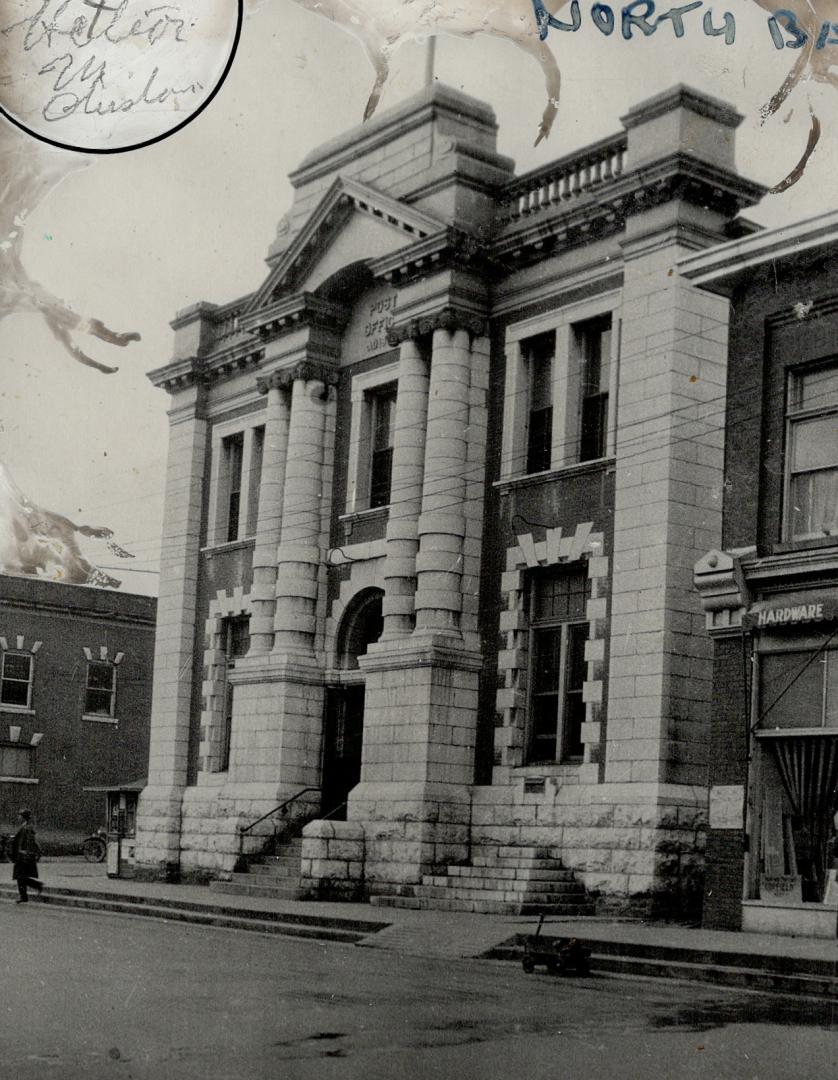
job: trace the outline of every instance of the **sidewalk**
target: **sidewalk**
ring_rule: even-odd
[[[251,921],[272,920],[277,924],[354,928],[353,940],[358,946],[450,960],[481,957],[520,961],[524,936],[534,933],[538,918],[377,907],[356,903],[308,902],[216,894],[206,887],[109,879],[104,864],[90,864],[76,858],[42,860],[41,873],[46,886],[45,899],[55,903],[85,901],[85,906],[132,912],[136,904],[144,907],[135,913],[165,917],[179,907],[180,918],[194,911],[203,922],[236,926],[236,922],[220,919],[226,912]],[[580,938],[593,948],[593,970],[699,979],[732,985],[838,997],[838,941],[698,929],[674,925],[592,917],[572,919],[547,918],[542,929],[543,936]],[[0,897],[12,900],[11,866],[6,863],[6,875],[0,866]]]

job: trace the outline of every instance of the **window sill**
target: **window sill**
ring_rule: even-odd
[[[115,727],[119,725],[119,721],[117,718],[101,716],[92,714],[82,714],[81,720],[85,721],[110,725]]]
[[[534,486],[559,479],[601,472],[615,465],[616,461],[615,457],[605,457],[589,461],[568,465],[542,472],[503,478],[493,482],[493,487],[497,489],[503,494],[515,488]]]
[[[200,549],[200,554],[212,556],[241,548],[252,547],[255,543],[256,537],[252,536],[232,541],[207,545]]]
[[[533,779],[540,776],[549,777],[559,775],[566,770],[574,770],[585,763],[583,757],[579,756],[561,761],[554,761],[533,762],[514,767],[512,771],[516,775],[527,773],[532,774]]]
[[[358,520],[370,520],[379,517],[383,518],[389,516],[389,504],[381,507],[369,508],[364,510],[349,512],[339,516],[338,520],[342,524],[346,525]]]
[[[783,554],[828,548],[838,547],[838,535],[827,536],[791,541],[786,541],[779,543],[773,545],[771,549],[773,554]]]
[[[35,710],[31,707],[17,706],[9,704],[0,704],[0,712],[7,713],[11,713],[17,715],[22,715],[35,716],[36,714]]]
[[[27,785],[35,785],[39,784],[39,778],[29,778],[9,776],[0,776],[0,783],[20,784]]]

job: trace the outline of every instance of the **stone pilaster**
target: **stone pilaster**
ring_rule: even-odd
[[[148,781],[139,801],[136,856],[138,865],[150,873],[175,875],[179,864],[181,799],[187,783],[193,672],[203,484],[207,452],[207,425],[204,415],[204,387],[201,382],[199,362],[195,361],[187,388],[179,390],[170,414],[170,425],[155,656]]]
[[[253,584],[251,592],[252,607],[250,655],[270,653],[274,640],[274,619],[276,603],[277,552],[281,531],[283,494],[285,481],[290,415],[290,396],[282,378],[277,374],[256,381],[260,392],[267,394],[267,402],[256,541],[253,556]]]
[[[419,545],[417,523],[421,508],[425,458],[426,425],[428,412],[429,378],[428,364],[416,339],[407,339],[401,343],[399,365],[389,513],[387,526],[384,576],[386,584],[383,605],[384,627],[383,640],[410,635],[414,626],[414,600],[416,588],[416,557]]]

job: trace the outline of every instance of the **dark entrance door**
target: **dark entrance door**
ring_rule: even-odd
[[[327,690],[321,817],[330,816],[334,819],[343,820],[346,816],[346,801],[349,793],[360,780],[363,733],[364,696],[365,689],[363,685],[331,687]]]

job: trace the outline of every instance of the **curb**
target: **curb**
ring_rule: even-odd
[[[354,944],[390,925],[384,922],[230,907],[182,900],[157,898],[62,888],[49,888],[35,903],[86,910],[94,910],[210,926],[249,930],[263,933]],[[0,885],[0,898],[16,898],[17,890],[12,886]]]
[[[682,947],[649,945],[581,937],[575,940],[591,949],[590,965],[592,972],[694,981],[736,988],[832,999],[838,999],[838,962],[819,960]],[[481,954],[481,958],[522,963],[526,936],[518,934]]]

